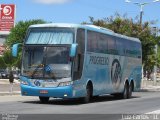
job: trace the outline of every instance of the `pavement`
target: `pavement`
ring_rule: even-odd
[[[11,86],[8,79],[0,79],[0,96],[13,95],[19,95],[21,94],[20,89],[20,84],[19,80],[14,80],[13,87],[13,92],[9,92],[11,91]],[[144,92],[156,92],[160,91],[160,80],[157,80],[156,84],[151,80],[149,80],[143,79],[141,86],[141,90],[139,91]]]
[[[160,79],[156,79],[158,80],[155,82],[153,80],[149,80],[143,79],[141,85],[141,90],[139,91],[146,92],[156,92],[160,91]]]
[[[20,95],[20,84],[19,80],[14,80],[13,86],[13,90],[11,93],[11,84],[10,84],[8,79],[0,79],[0,96],[13,95]]]

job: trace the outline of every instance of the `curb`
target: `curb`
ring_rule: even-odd
[[[141,87],[140,92],[159,92],[160,90],[160,88],[142,88]]]
[[[6,82],[0,82],[0,85],[10,85],[10,83]],[[20,83],[18,83],[14,82],[13,85],[20,85]]]
[[[19,91],[14,91],[13,93],[7,92],[0,92],[0,96],[8,96],[11,95],[9,96],[16,95],[20,95],[22,93]]]
[[[0,79],[0,84],[3,84],[1,85],[6,84],[10,84],[9,80],[7,79]],[[18,80],[14,80],[13,84],[20,84],[20,81]]]
[[[7,85],[11,85],[10,84],[9,82],[0,81],[0,85],[5,85],[3,84]],[[20,83],[18,82],[14,82],[13,85],[20,85]]]

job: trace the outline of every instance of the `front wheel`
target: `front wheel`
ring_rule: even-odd
[[[48,103],[49,99],[49,97],[43,97],[39,96],[39,98],[42,104],[43,103]]]
[[[86,90],[86,95],[83,99],[84,104],[85,103],[89,103],[92,97],[92,89],[91,85],[87,85]]]

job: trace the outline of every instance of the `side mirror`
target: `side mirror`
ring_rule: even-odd
[[[12,47],[12,56],[17,57],[18,53],[18,48],[21,43],[16,43],[18,44],[14,44]]]
[[[77,48],[78,44],[75,43],[71,45],[70,52],[70,57],[75,57],[76,55]]]

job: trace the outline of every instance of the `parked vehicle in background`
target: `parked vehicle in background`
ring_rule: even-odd
[[[0,69],[0,78],[2,78],[2,74],[4,71],[4,69]]]
[[[0,78],[4,79],[8,79],[9,77],[9,70],[4,69],[0,69]],[[20,71],[18,70],[13,70],[13,73],[14,79],[19,79]]]
[[[13,75],[14,79],[19,79],[19,74],[20,74],[18,70],[17,71],[13,71]]]
[[[7,79],[9,77],[9,73],[4,69],[0,69],[0,77],[4,79]]]

